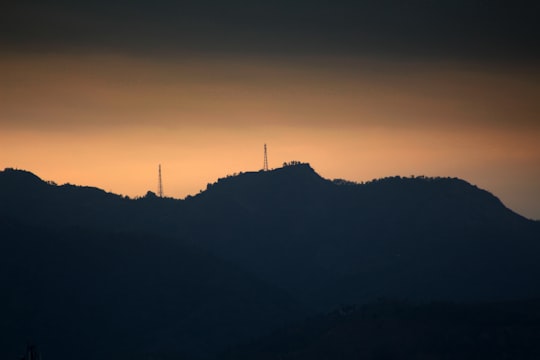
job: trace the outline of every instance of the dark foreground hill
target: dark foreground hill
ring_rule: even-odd
[[[0,221],[1,240],[0,246],[0,359],[17,359],[27,342],[39,344],[42,352],[52,359],[159,359],[161,353],[184,359],[209,356],[230,344],[259,335],[286,324],[307,314],[291,297],[236,267],[180,241],[142,234],[104,233],[86,229],[50,229]]]
[[[540,297],[540,225],[507,209],[495,196],[462,180],[451,178],[388,178],[362,184],[322,179],[308,164],[297,164],[266,172],[250,172],[221,179],[196,196],[180,200],[147,196],[134,200],[88,187],[48,184],[29,172],[8,169],[0,173],[1,286],[3,295],[0,316],[9,320],[0,324],[4,349],[12,349],[33,337],[46,345],[57,360],[74,356],[65,349],[85,348],[86,359],[118,358],[118,353],[139,355],[160,353],[208,357],[225,347],[298,319],[308,313],[327,312],[345,303],[362,304],[382,297],[422,301],[460,301],[471,302]]]

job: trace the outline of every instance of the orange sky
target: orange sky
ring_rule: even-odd
[[[0,167],[15,167],[30,170],[46,180],[96,186],[112,192],[136,196],[157,188],[157,165],[162,163],[165,195],[179,198],[195,193],[220,177],[237,172],[261,169],[263,144],[268,143],[270,167],[279,167],[284,161],[297,160],[308,162],[324,177],[363,181],[378,177],[398,175],[458,176],[492,192],[512,209],[528,217],[540,219],[540,77],[538,68],[523,65],[422,61],[381,62],[375,59],[296,56],[290,57],[179,56],[160,59],[122,55],[69,54],[23,56],[15,53],[0,57]]]

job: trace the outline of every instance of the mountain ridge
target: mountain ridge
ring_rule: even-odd
[[[453,190],[455,196],[461,192],[481,194],[485,195],[483,199],[491,201],[493,205],[503,207],[522,218],[540,223],[540,221],[526,218],[508,208],[494,195],[462,179],[446,177],[427,177],[421,176],[403,177],[397,176],[375,179],[367,182],[357,183],[341,179],[330,180],[323,178],[307,163],[296,162],[290,165],[268,171],[259,171],[245,172],[221,178],[213,183],[209,183],[204,191],[194,195],[189,195],[182,199],[168,197],[164,198],[154,197],[155,199],[163,202],[173,200],[178,202],[200,200],[213,196],[228,198],[234,201],[233,195],[237,195],[239,191],[246,192],[252,192],[258,190],[264,193],[287,184],[291,187],[284,189],[291,195],[298,191],[312,191],[315,195],[317,190],[323,187],[341,189],[349,187],[368,189],[381,188],[395,196],[400,191],[404,194],[417,186],[435,184],[447,187],[448,191]],[[84,192],[95,196],[138,201],[151,200],[155,194],[150,191],[144,196],[132,198],[105,191],[96,187],[67,184],[58,185],[52,181],[46,181],[29,171],[10,168],[0,171],[0,195],[5,202],[12,195],[22,196],[26,194],[55,189],[69,196],[78,194],[84,198]],[[260,198],[268,201],[270,197]],[[399,184],[401,189],[394,187]]]

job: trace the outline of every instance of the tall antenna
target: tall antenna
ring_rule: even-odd
[[[158,195],[159,197],[163,197],[163,190],[162,179],[161,168],[161,164],[159,164],[158,171]]]
[[[264,160],[263,171],[268,171],[268,163],[267,150],[267,146],[268,145],[264,144]]]

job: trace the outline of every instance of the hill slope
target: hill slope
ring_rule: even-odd
[[[47,358],[64,359],[115,359],[119,358],[146,359],[151,356],[157,360],[160,353],[177,354],[183,358],[203,357],[211,355],[228,345],[284,325],[292,320],[300,318],[307,313],[286,294],[230,264],[192,247],[178,239],[173,240],[154,236],[122,233],[106,233],[85,229],[50,229],[11,222],[0,221],[1,240],[0,245],[0,335],[0,358],[15,359],[29,341],[38,344]]]
[[[540,295],[540,223],[528,220],[506,208],[495,196],[464,181],[450,178],[387,178],[364,184],[324,180],[307,164],[298,164],[266,172],[250,172],[218,180],[199,195],[182,200],[156,198],[150,194],[135,201],[94,188],[46,183],[29,172],[14,170],[0,171],[0,213],[2,237],[2,293],[11,294],[3,299],[1,316],[9,319],[1,330],[13,344],[29,334],[47,334],[46,343],[59,345],[65,336],[78,344],[69,328],[85,329],[79,339],[95,338],[96,348],[123,352],[128,344],[135,344],[138,355],[163,350],[205,356],[244,338],[286,323],[309,312],[328,311],[344,303],[362,303],[385,297],[419,300],[470,301],[514,299]],[[108,329],[112,336],[102,335],[98,329]],[[103,353],[88,357],[107,358]]]
[[[514,302],[469,304],[435,303],[417,305],[395,302],[381,302],[355,307],[346,307],[328,314],[309,319],[303,322],[279,331],[253,342],[235,348],[222,355],[221,359],[241,360],[246,359],[270,360],[274,359],[301,360],[329,360],[338,359],[347,360],[364,359],[368,360],[399,359],[470,360],[538,359],[540,355],[540,300]]]
[[[322,179],[306,163],[263,173],[250,173],[218,181],[192,201],[205,212],[204,234],[199,241],[221,256],[230,259],[300,296],[304,302],[322,309],[332,308],[342,303],[356,303],[375,299],[381,296],[427,299],[473,300],[527,296],[540,290],[534,283],[540,274],[536,259],[540,257],[540,233],[538,223],[526,219],[507,209],[496,197],[459,179],[401,178],[388,178],[365,184],[350,184]]]

